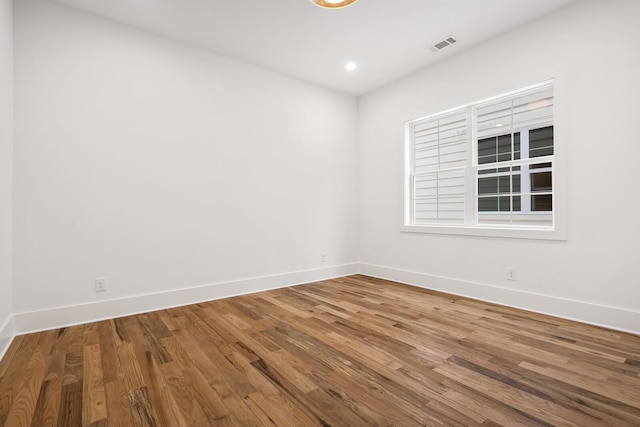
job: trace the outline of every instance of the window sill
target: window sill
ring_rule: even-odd
[[[522,227],[518,228],[512,228],[493,226],[480,226],[438,225],[402,225],[400,232],[446,235],[505,238],[544,240],[567,241],[566,231],[550,228],[526,228]]]

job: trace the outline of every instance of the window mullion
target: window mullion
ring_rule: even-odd
[[[470,154],[467,160],[466,177],[465,200],[465,224],[470,225],[477,225],[477,201],[478,197],[477,178],[478,152],[477,145],[473,143],[477,138],[477,133],[476,116],[474,107],[470,106],[466,109],[467,121],[467,149]]]
[[[526,213],[531,213],[531,190],[530,169],[529,164],[523,164],[521,167],[521,212]],[[529,129],[520,129],[520,139],[521,159],[524,160],[529,159]]]

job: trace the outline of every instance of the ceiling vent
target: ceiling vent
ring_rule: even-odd
[[[429,49],[433,52],[437,52],[446,47],[452,44],[456,43],[457,40],[452,36],[449,37],[430,46],[429,45]]]

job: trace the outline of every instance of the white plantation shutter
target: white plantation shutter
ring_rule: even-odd
[[[465,170],[468,164],[467,141],[467,112],[463,109],[447,115],[433,118],[429,118],[412,123],[411,127],[412,151],[412,165],[413,223],[418,224],[460,224],[465,222]]]
[[[511,98],[495,101],[477,108],[476,112],[477,122],[477,138],[480,139],[512,132],[516,132],[524,128],[538,128],[553,124],[553,89],[548,86],[527,93],[518,95]]]

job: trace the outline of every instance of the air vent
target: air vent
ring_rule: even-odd
[[[429,49],[433,52],[436,52],[452,44],[456,43],[456,39],[452,36],[449,37],[430,46],[429,45]]]

